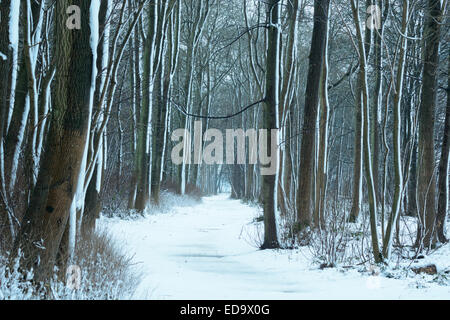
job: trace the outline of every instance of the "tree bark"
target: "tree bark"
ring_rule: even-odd
[[[150,114],[152,106],[153,78],[153,67],[156,47],[155,47],[157,24],[157,5],[155,3],[150,6],[148,27],[144,52],[143,89],[142,106],[138,126],[137,146],[136,155],[136,164],[135,173],[137,180],[137,186],[135,208],[138,212],[143,213],[147,205],[149,197],[147,184],[149,184],[149,151],[147,147],[149,136],[149,128]]]
[[[419,219],[416,244],[420,249],[430,247],[432,240],[432,236],[435,225],[436,211],[435,207],[436,191],[436,186],[434,138],[436,100],[437,88],[437,79],[439,58],[440,27],[442,18],[441,13],[441,0],[429,0],[427,7],[423,38],[424,38],[424,55],[421,103],[419,111],[419,131],[418,154],[418,172],[417,191],[418,213]]]
[[[314,0],[314,23],[309,60],[309,68],[307,81],[302,134],[302,138],[300,154],[299,185],[297,193],[297,216],[300,229],[303,229],[311,224],[312,210],[313,187],[314,157],[317,115],[319,103],[319,93],[321,72],[316,70],[322,70],[324,51],[326,40],[329,0]]]
[[[10,260],[12,264],[19,250],[22,252],[21,267],[24,272],[34,268],[34,279],[37,283],[42,282],[46,283],[51,278],[61,240],[68,221],[80,176],[81,165],[87,137],[92,95],[91,88],[93,84],[93,53],[90,47],[90,25],[90,1],[77,0],[71,3],[67,0],[58,0],[56,4],[56,54],[55,58],[57,69],[54,103],[51,116],[49,133],[37,181],[18,236],[15,241],[14,250]],[[67,8],[71,4],[79,5],[81,11],[81,25],[84,32],[76,30],[68,30],[66,26]]]
[[[367,70],[367,58],[366,51],[359,13],[359,9],[354,0],[350,0],[354,22],[355,23],[357,38],[357,43],[360,66],[359,77],[359,85],[361,88],[362,95],[356,97],[361,100],[363,119],[363,151],[365,174],[368,187],[368,198],[370,215],[370,219],[372,246],[374,259],[376,263],[380,263],[382,260],[378,240],[379,242],[377,227],[377,215],[376,186],[374,185],[372,161],[371,149],[369,110],[370,112]]]
[[[12,74],[15,67],[14,55],[14,51],[11,45],[11,41],[9,32],[9,28],[11,21],[7,20],[0,23],[0,53],[4,55],[0,59],[0,231],[4,236],[5,243],[9,243],[15,235],[14,226],[11,215],[9,211],[7,200],[7,194],[4,166],[4,138],[8,124],[8,116],[11,103],[13,83]],[[12,9],[12,4],[11,0],[0,1],[0,17],[9,17]],[[2,245],[0,242],[0,250]]]
[[[391,252],[394,227],[397,223],[400,213],[403,195],[404,194],[403,181],[401,145],[401,107],[406,59],[407,47],[407,38],[403,36],[403,35],[407,35],[407,30],[409,14],[409,0],[404,0],[403,3],[402,25],[401,29],[402,35],[401,34],[397,75],[396,82],[396,88],[394,98],[394,122],[393,133],[394,155],[394,170],[395,174],[394,187],[394,196],[391,213],[383,241],[383,255],[384,259],[388,260],[390,256]]]
[[[444,128],[443,139],[439,169],[438,192],[439,192],[437,218],[437,232],[438,240],[442,243],[446,243],[448,240],[445,234],[445,223],[447,214],[449,193],[449,183],[448,179],[449,167],[450,137],[450,53],[448,59],[448,70],[447,101],[445,123]]]
[[[279,88],[279,78],[280,58],[279,54],[280,40],[280,26],[278,25],[280,21],[280,13],[279,0],[270,0],[267,5],[267,18],[269,23],[268,32],[268,43],[266,69],[266,94],[265,101],[263,105],[263,123],[262,128],[267,130],[266,146],[270,146],[272,141],[272,129],[278,129]],[[277,236],[277,229],[275,211],[277,210],[276,197],[277,190],[276,186],[278,174],[272,175],[264,175],[262,178],[262,185],[261,192],[263,204],[264,220],[264,242],[261,247],[263,249],[271,249],[279,247]],[[278,163],[278,153],[275,158]]]

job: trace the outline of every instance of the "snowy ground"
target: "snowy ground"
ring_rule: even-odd
[[[391,279],[380,276],[373,276],[353,270],[328,269],[321,270],[316,266],[309,263],[305,252],[293,250],[261,251],[255,248],[246,230],[252,227],[251,223],[258,214],[257,209],[245,205],[235,200],[228,199],[228,195],[220,195],[214,197],[204,198],[202,202],[191,207],[177,207],[167,214],[149,215],[145,218],[136,220],[102,219],[100,224],[107,226],[115,237],[124,244],[131,254],[135,253],[134,260],[145,274],[144,279],[137,290],[136,299],[189,299],[198,300],[221,299],[390,299],[450,299],[450,286],[443,286],[431,281],[431,276],[419,276],[402,279]],[[446,250],[443,259],[448,261],[450,250]]]

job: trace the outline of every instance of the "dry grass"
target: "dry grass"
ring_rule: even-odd
[[[71,264],[79,267],[81,271],[81,280],[80,287],[76,290],[64,290],[65,295],[54,298],[58,299],[83,299],[107,300],[128,299],[132,298],[141,279],[141,275],[133,263],[133,257],[129,255],[121,245],[105,230],[101,230],[94,233],[82,236],[79,240],[77,244],[76,252]]]
[[[60,300],[119,300],[132,298],[141,279],[141,275],[133,263],[133,257],[126,253],[125,249],[111,237],[107,231],[102,230],[84,236],[79,239],[75,253],[70,265],[80,269],[80,276],[77,280],[72,282],[78,284],[74,287],[67,286],[65,282],[66,275],[64,270],[55,273],[55,277],[45,291],[41,290],[37,293],[31,282],[32,272],[29,273],[26,279],[18,272],[18,263],[11,273],[6,267],[6,259],[0,257],[0,300],[37,300],[41,299]]]

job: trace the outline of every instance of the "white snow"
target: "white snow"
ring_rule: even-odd
[[[12,83],[10,98],[10,103],[7,122],[6,123],[6,130],[10,129],[8,128],[11,121],[13,111],[15,96],[17,73],[19,37],[19,29],[20,7],[20,1],[11,1],[11,9],[9,19],[9,37],[10,47],[12,51],[12,66],[11,85]]]
[[[20,7],[20,1],[12,1],[11,4],[11,8],[9,20],[9,35],[10,45],[16,49],[19,41],[19,29]]]
[[[236,200],[230,200],[226,194],[202,199],[202,203],[190,207],[184,206],[175,207],[170,213],[149,215],[137,220],[101,219],[100,225],[108,227],[113,235],[135,254],[134,260],[146,275],[137,291],[136,299],[190,299],[197,300],[220,299],[424,299],[450,299],[450,287],[431,282],[429,276],[412,276],[401,279],[392,279],[382,276],[375,276],[352,269],[346,270],[337,268],[321,270],[309,262],[308,249],[259,251],[253,244],[254,239],[248,234],[254,234],[255,225],[252,221],[261,214],[257,208],[247,206]],[[449,260],[445,253],[443,259]]]
[[[80,230],[82,220],[80,218],[77,226],[77,210],[81,210],[81,217],[84,212],[85,186],[86,176],[87,160],[89,145],[91,130],[91,122],[88,121],[87,135],[85,140],[86,141],[84,148],[75,196],[70,208],[70,216],[69,221],[70,225],[69,232],[69,253],[71,258],[74,255],[75,248],[77,229]],[[95,86],[95,81],[98,72],[96,67],[97,53],[97,48],[99,36],[99,18],[98,20],[100,5],[100,0],[91,1],[89,21],[90,29],[90,44],[92,55],[92,71],[90,91],[89,102],[89,115],[88,119],[91,119],[93,110],[93,105]]]

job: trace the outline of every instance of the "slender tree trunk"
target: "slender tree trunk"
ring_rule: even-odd
[[[10,210],[9,212],[7,197],[8,197],[5,170],[4,138],[9,124],[8,117],[10,112],[11,100],[13,97],[15,79],[12,75],[16,73],[17,65],[17,43],[14,43],[13,36],[11,33],[13,21],[11,15],[12,10],[14,10],[13,6],[18,4],[10,0],[0,1],[0,15],[4,19],[0,24],[0,53],[3,55],[0,58],[0,231],[4,236],[5,242],[9,243],[15,234],[14,225]]]
[[[393,133],[394,155],[394,170],[395,174],[394,191],[394,196],[392,210],[384,237],[383,242],[383,256],[387,261],[390,257],[394,227],[397,223],[400,214],[403,194],[404,193],[403,182],[403,173],[401,145],[401,106],[403,91],[403,86],[406,60],[407,46],[407,38],[401,35],[398,65],[396,84],[396,88],[394,98],[394,124]],[[408,30],[409,6],[409,0],[403,0],[403,4],[402,25],[401,30],[402,34],[406,35]]]
[[[267,129],[267,134],[266,145],[270,146],[272,142],[272,129],[278,129],[279,86],[279,78],[280,58],[279,54],[280,40],[280,30],[278,25],[280,20],[280,11],[279,0],[270,0],[267,5],[267,18],[270,25],[268,29],[268,44],[266,74],[266,95],[263,107],[263,125],[262,129]],[[261,249],[270,249],[279,247],[277,236],[277,228],[275,212],[277,210],[276,199],[276,186],[278,174],[271,175],[263,175],[262,180],[262,188],[261,190],[263,203],[264,221],[264,242]],[[270,155],[278,161],[278,155]]]
[[[96,64],[99,75],[96,80],[94,98],[94,112],[103,112],[104,105],[101,105],[101,95],[105,82],[109,57],[109,32],[108,21],[110,13],[110,0],[103,0],[100,5],[99,18],[99,34],[103,35],[103,36],[97,47],[97,57]],[[95,168],[91,179],[86,190],[84,211],[82,221],[82,233],[88,233],[95,230],[95,221],[99,216],[101,209],[101,203],[100,192],[103,176],[103,162],[103,158],[100,154],[99,156],[95,164],[94,163]],[[98,140],[104,138],[101,136],[95,135],[94,140],[94,145],[101,144],[101,148],[106,147]],[[94,128],[98,129],[102,120],[100,120],[98,124],[94,124]]]
[[[362,95],[356,98],[361,99],[363,126],[363,152],[365,175],[368,187],[368,197],[370,216],[370,220],[372,244],[373,253],[375,262],[378,263],[382,261],[379,245],[378,240],[379,242],[377,227],[377,207],[375,187],[374,183],[371,150],[369,110],[370,110],[369,101],[368,81],[367,76],[367,59],[366,50],[359,13],[359,9],[354,0],[350,0],[354,22],[356,27],[358,51],[360,66],[359,81],[359,85],[361,88]]]
[[[448,64],[448,70],[447,101],[445,123],[444,127],[443,140],[439,170],[439,179],[438,184],[439,196],[438,201],[437,224],[437,232],[438,238],[441,243],[445,243],[448,241],[445,234],[445,223],[448,209],[449,187],[448,175],[449,171],[450,133],[450,55],[449,53]]]
[[[37,45],[30,49],[28,54],[24,54],[21,59],[17,79],[13,109],[9,125],[5,139],[5,174],[7,178],[7,190],[13,193],[16,181],[20,154],[25,138],[26,126],[29,118],[30,110],[33,101],[30,102],[29,87],[29,80],[36,75],[30,74],[28,69],[33,69],[30,64],[36,64],[37,56]],[[33,39],[29,39],[25,42],[29,43],[28,48],[32,40],[40,43],[38,25],[41,21],[41,3],[35,2],[31,2],[31,16],[23,15],[28,17],[27,22],[30,32],[26,32],[30,35],[34,34]],[[21,2],[23,11],[28,9],[24,8],[24,4]],[[29,52],[33,51],[33,56],[31,57]],[[27,51],[25,43],[24,51]]]
[[[361,209],[361,203],[363,195],[362,185],[363,185],[362,177],[363,169],[363,156],[364,152],[363,141],[364,120],[363,103],[363,91],[364,89],[362,85],[365,80],[361,78],[362,74],[361,71],[358,76],[356,95],[355,126],[354,162],[353,173],[353,186],[352,207],[349,218],[349,222],[356,222],[359,216]],[[371,48],[372,30],[366,27],[364,35],[364,40],[365,58],[368,59],[370,55]],[[371,140],[370,141],[373,147],[377,138],[373,135],[376,133],[375,128],[376,127],[372,120],[370,123]],[[371,0],[366,0],[367,7],[371,4]],[[378,155],[372,154],[372,161]],[[376,177],[374,175],[374,181],[377,181]],[[374,169],[375,174],[378,172]]]
[[[140,69],[141,61],[140,38],[140,34],[139,32],[142,27],[142,23],[140,21],[134,31],[131,43],[130,44],[130,49],[134,52],[130,56],[130,58],[133,69],[130,76],[130,85],[134,92],[132,109],[133,113],[132,132],[132,139],[133,139],[131,148],[134,164],[133,162],[134,168],[131,175],[130,184],[130,190],[128,202],[128,209],[135,209],[135,204],[137,188],[138,172],[137,168],[138,164],[137,160],[137,132],[139,132],[138,123],[140,118],[141,104],[141,67]]]
[[[325,41],[323,60],[323,64],[321,73],[320,88],[320,107],[319,134],[317,180],[317,187],[314,220],[314,228],[325,227],[325,213],[327,185],[327,176],[328,166],[327,162],[328,148],[328,137],[329,115],[328,86],[328,27],[328,21],[329,9],[328,7],[327,18],[325,22],[326,26]]]
[[[149,136],[149,126],[150,114],[152,106],[153,78],[153,67],[156,48],[155,48],[157,24],[157,7],[156,3],[149,7],[149,19],[147,35],[144,51],[143,89],[142,106],[138,126],[138,131],[136,157],[137,158],[136,165],[137,189],[136,196],[135,209],[142,213],[146,208],[148,200],[148,191],[149,177],[148,171],[149,165],[149,151],[147,147]]]
[[[93,176],[90,182],[86,191],[84,211],[82,222],[82,226],[81,230],[83,234],[87,234],[95,230],[95,222],[99,217],[101,210],[101,204],[100,193],[97,187],[97,182],[99,178],[101,179],[102,171],[102,164],[96,164],[96,167],[94,171]]]
[[[382,109],[383,93],[383,49],[382,49],[384,38],[384,16],[382,16],[380,22],[381,24],[379,29],[373,33],[374,37],[374,52],[375,74],[375,93],[372,100],[371,117],[372,145],[373,154],[374,182],[377,187],[376,191],[377,199],[380,203],[381,200],[379,184],[380,168],[380,157],[379,155],[381,150],[380,145],[380,131],[379,126],[380,110]],[[384,0],[376,0],[376,4],[380,10],[380,15],[383,10],[388,10],[389,2],[384,3]]]
[[[151,185],[151,191],[152,199],[155,204],[159,205],[160,201],[160,192],[165,155],[165,142],[167,135],[167,128],[170,102],[169,97],[173,78],[177,65],[179,45],[180,19],[180,3],[172,1],[169,5],[169,11],[173,11],[173,5],[176,4],[176,8],[169,18],[168,26],[167,47],[165,56],[160,57],[165,59],[157,72],[155,90],[159,96],[155,100],[157,103],[157,110],[153,119],[153,141]]]
[[[290,191],[291,168],[290,163],[290,132],[287,118],[292,107],[292,92],[295,87],[294,81],[295,79],[297,41],[298,35],[298,20],[299,0],[294,0],[288,4],[288,9],[290,14],[289,27],[289,32],[287,41],[283,74],[283,79],[280,98],[279,118],[282,128],[284,146],[281,150],[282,153],[280,163],[283,164],[278,183],[278,198],[281,214],[286,214],[288,209],[288,204]]]

